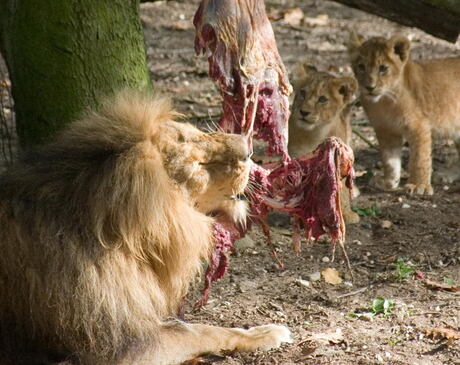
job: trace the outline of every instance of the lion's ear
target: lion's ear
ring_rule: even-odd
[[[358,87],[356,79],[352,77],[342,77],[335,80],[338,92],[343,98],[345,104],[348,104],[354,100],[356,96],[355,95]]]
[[[357,33],[355,29],[350,30],[350,35],[348,43],[348,50],[350,55],[351,55],[355,54],[358,48],[362,45],[364,41],[364,37],[361,35]]]
[[[411,44],[410,40],[406,37],[402,35],[394,35],[389,41],[389,43],[395,54],[400,58],[402,62],[406,62],[409,57],[409,53]]]
[[[301,84],[303,84],[306,79],[310,77],[312,73],[317,72],[317,69],[313,66],[306,63],[299,63],[294,66],[294,67],[292,71],[292,82],[294,89],[298,89]]]

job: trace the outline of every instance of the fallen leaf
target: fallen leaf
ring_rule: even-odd
[[[427,279],[425,279],[424,282],[424,284],[428,287],[432,289],[443,290],[454,292],[458,291],[460,290],[460,286],[456,285],[445,283],[438,282]]]
[[[189,20],[178,20],[170,25],[168,28],[171,29],[175,30],[179,30],[183,31],[193,29],[193,25],[191,21]]]
[[[318,16],[314,17],[305,17],[304,20],[303,20],[306,25],[311,26],[324,26],[328,24],[329,22],[329,16],[326,14],[319,14]]]
[[[337,270],[333,268],[326,268],[321,271],[321,273],[325,282],[333,285],[337,285],[341,283],[343,281],[339,274],[338,270]]]
[[[341,328],[337,328],[335,331],[331,331],[333,330],[327,332],[319,333],[314,334],[308,338],[308,340],[317,342],[325,344],[327,344],[331,343],[336,344],[340,343],[344,341],[344,339]]]
[[[304,17],[304,15],[303,11],[299,8],[294,8],[286,11],[283,18],[284,22],[290,25],[294,26],[298,26],[301,22]]]
[[[426,331],[426,335],[431,337],[434,339],[440,338],[448,340],[447,341],[447,345],[452,345],[454,341],[460,339],[460,332],[456,331],[451,328],[442,328],[437,326],[431,329],[427,330]]]
[[[387,229],[391,228],[392,224],[392,222],[388,220],[382,220],[378,223],[380,223],[381,228],[386,229]]]

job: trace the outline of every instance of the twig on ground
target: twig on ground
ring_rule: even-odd
[[[376,150],[379,150],[377,146],[370,141],[370,140],[360,133],[357,129],[353,128],[352,131],[355,134],[365,142],[370,147]]]
[[[355,295],[359,294],[365,291],[369,288],[369,286],[365,286],[365,287],[360,288],[356,290],[337,296],[336,299],[340,299]]]

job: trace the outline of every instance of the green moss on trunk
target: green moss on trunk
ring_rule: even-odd
[[[139,0],[2,0],[0,7],[0,27],[2,50],[6,59],[12,83],[12,90],[16,112],[17,129],[20,141],[23,146],[43,143],[52,138],[59,129],[79,116],[86,107],[96,105],[101,98],[123,87],[144,88],[151,87],[147,67],[143,35],[139,17]]]

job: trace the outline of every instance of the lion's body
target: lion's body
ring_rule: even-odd
[[[311,67],[299,64],[293,81],[295,96],[289,123],[289,154],[294,157],[310,153],[322,142],[327,138],[333,136],[340,138],[350,146],[351,140],[351,106],[357,86],[356,80],[349,77],[337,77],[325,72],[320,72]],[[359,222],[359,217],[351,208],[348,189],[344,187],[341,192],[341,201],[344,218],[347,223],[355,223]],[[323,102],[318,102],[321,98],[325,98]]]
[[[396,36],[388,40],[377,37],[364,42],[355,38],[351,51],[353,67],[361,88],[361,102],[376,133],[380,146],[385,175],[374,180],[381,188],[394,189],[399,185],[401,165],[401,150],[404,139],[409,142],[410,152],[408,189],[423,194],[432,194],[431,180],[432,170],[432,136],[440,136],[454,139],[460,152],[460,58],[441,59],[417,62],[410,59],[410,41],[401,36]]]
[[[242,192],[247,182],[249,168],[246,160],[247,148],[244,140],[217,134],[213,136],[204,134],[191,126],[173,122],[174,113],[167,102],[126,94],[105,106],[100,113],[91,113],[65,131],[55,143],[39,149],[0,177],[0,336],[0,352],[27,351],[30,346],[57,353],[74,354],[84,364],[101,364],[134,363],[136,359],[148,359],[157,364],[172,364],[199,353],[198,348],[188,351],[186,344],[169,355],[167,339],[175,341],[171,332],[183,335],[189,331],[182,325],[165,325],[163,321],[175,313],[212,246],[212,219],[205,214],[212,210],[224,210],[231,218],[244,219],[244,208],[226,200],[229,194]],[[214,159],[218,156],[230,159],[221,172]]]

